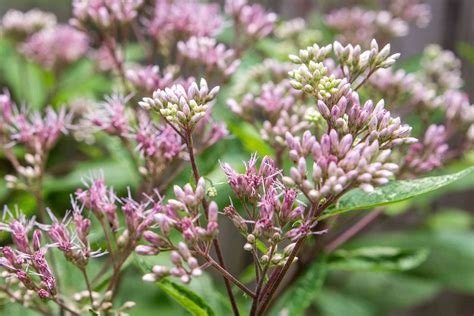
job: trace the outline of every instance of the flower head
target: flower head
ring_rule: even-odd
[[[16,110],[14,114],[11,117],[8,126],[10,137],[13,143],[18,143],[23,145],[34,152],[38,153],[42,153],[46,152],[52,148],[61,134],[67,134],[71,126],[72,114],[66,112],[65,108],[63,108],[57,113],[52,107],[47,107],[43,118],[40,113],[36,112],[29,114],[24,110]]]
[[[76,192],[76,197],[85,207],[91,209],[100,219],[105,215],[113,229],[117,229],[119,226],[118,218],[116,213],[117,207],[116,203],[117,201],[117,197],[113,189],[114,188],[109,188],[105,185],[105,181],[103,177],[99,176],[100,177],[90,179],[90,183],[84,182],[88,189],[78,189]]]
[[[138,144],[138,149],[143,156],[151,158],[158,161],[163,164],[178,156],[183,149],[183,146],[181,138],[170,126],[161,127],[157,127],[148,119],[142,118],[136,131],[133,133],[134,137]]]
[[[125,97],[115,94],[106,98],[105,102],[96,105],[95,108],[91,108],[85,116],[83,123],[87,129],[89,125],[91,125],[109,134],[124,137],[128,135],[130,131],[130,116],[126,109],[126,105],[131,97],[132,96]]]

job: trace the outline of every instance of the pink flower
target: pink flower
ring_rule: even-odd
[[[442,166],[447,157],[449,147],[447,143],[447,134],[444,126],[431,125],[426,131],[424,137],[423,142],[411,145],[407,155],[406,155],[404,160],[409,170],[415,173],[425,173]]]
[[[107,28],[116,23],[127,23],[132,21],[138,16],[138,11],[144,2],[143,0],[73,0],[72,7],[73,5],[73,19],[71,20],[71,24],[78,27],[86,27],[87,22],[91,22],[101,28]]]
[[[145,26],[150,34],[156,39],[161,42],[166,42],[170,40],[175,36],[179,36],[186,39],[192,36],[203,36],[214,37],[219,31],[223,23],[222,18],[219,13],[219,5],[202,3],[194,0],[176,0],[171,2],[166,0],[157,0],[155,3],[154,13],[153,17],[145,22]]]
[[[45,29],[33,35],[23,44],[21,49],[25,56],[29,58],[36,63],[47,69],[56,69],[72,63],[78,60],[85,54],[89,47],[88,44],[88,37],[83,33],[74,29],[73,27],[66,25],[59,25],[54,27]]]
[[[257,39],[262,38],[270,34],[274,30],[277,17],[276,13],[267,13],[263,7],[257,4],[249,5],[246,0],[227,0],[225,6],[226,13],[227,13],[233,17],[236,28],[240,28],[247,37],[252,39]]]
[[[83,203],[85,207],[90,209],[99,217],[106,216],[113,229],[117,229],[119,226],[118,218],[116,213],[117,207],[116,205],[117,197],[113,189],[106,187],[104,177],[99,177],[95,179],[91,179],[90,183],[85,183],[88,188],[86,190],[80,189],[76,190],[76,198]]]
[[[178,156],[183,149],[183,146],[181,138],[170,126],[160,127],[156,127],[149,119],[143,118],[140,120],[138,129],[132,134],[138,144],[138,149],[144,157],[156,159],[163,163],[169,161]]]
[[[27,114],[25,110],[17,111],[12,116],[8,127],[11,139],[13,143],[19,143],[38,153],[44,153],[52,148],[61,134],[67,134],[69,129],[71,128],[72,113],[67,113],[64,107],[57,113],[53,108],[48,107],[43,118],[39,112],[35,112],[31,114]]]
[[[85,119],[83,123],[86,129],[89,124],[90,124],[109,134],[124,137],[130,132],[130,119],[126,109],[126,105],[132,96],[125,97],[115,94],[106,98],[105,102],[99,104],[85,115]]]
[[[159,66],[155,65],[152,65],[144,67],[139,66],[135,66],[128,68],[126,74],[127,78],[137,90],[150,94],[154,91],[158,89],[164,89],[173,85],[174,81],[174,77],[173,73],[165,71],[162,76],[160,72]]]
[[[247,0],[226,0],[225,9],[228,14],[233,17],[237,28],[241,28],[244,34],[250,38],[256,39],[264,37],[271,33],[275,27],[275,23],[277,19],[277,15],[274,13],[267,13],[263,7],[257,4],[251,5],[247,4]]]

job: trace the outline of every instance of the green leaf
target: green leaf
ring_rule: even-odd
[[[263,253],[267,253],[268,251],[268,250],[266,246],[261,240],[257,239],[256,240],[256,245],[258,250]]]
[[[462,210],[456,209],[446,209],[431,215],[428,217],[426,222],[428,227],[434,230],[442,230],[465,231],[469,231],[472,225],[473,221],[473,217],[467,212]]]
[[[367,193],[359,189],[355,189],[347,193],[340,199],[335,207],[329,209],[322,214],[319,219],[324,219],[342,213],[354,210],[367,210],[379,206],[391,204],[409,199],[438,189],[464,177],[474,171],[474,166],[453,174],[432,177],[428,177],[412,180],[393,181],[384,186],[376,188],[373,192]]]
[[[379,316],[380,312],[376,310],[371,302],[331,289],[324,288],[318,295],[315,301],[318,307],[321,316],[339,316],[343,315],[360,316]]]
[[[419,54],[412,57],[408,58],[407,58],[397,63],[395,68],[400,69],[402,69],[410,73],[419,71],[421,68],[421,62],[422,56],[423,55]]]
[[[118,190],[128,187],[136,187],[138,183],[138,178],[133,167],[128,164],[127,160],[124,159],[120,161],[107,160],[94,162],[86,162],[78,163],[74,170],[64,177],[56,178],[49,177],[45,179],[44,189],[49,193],[54,192],[73,191],[77,188],[83,186],[82,179],[90,175],[103,174],[107,185],[113,187]]]
[[[337,288],[337,290],[361,301],[366,301],[373,307],[379,310],[375,315],[391,315],[390,311],[400,311],[428,301],[441,291],[440,285],[433,281],[410,275],[405,272],[381,272],[377,273],[369,272],[348,272],[340,275],[338,281],[331,284],[331,288]],[[347,315],[345,313],[339,315]]]
[[[36,110],[41,108],[44,104],[48,92],[50,80],[50,74],[41,69],[41,67],[26,60],[24,57],[17,53],[15,46],[7,40],[0,40],[0,68],[0,82],[5,84],[19,104],[26,101],[29,107]]]
[[[468,61],[473,65],[474,65],[474,46],[471,45],[471,44],[464,42],[459,42],[456,46],[456,50],[460,56],[467,60]]]
[[[228,126],[232,133],[241,140],[246,150],[251,153],[257,153],[261,157],[268,155],[272,155],[273,151],[261,138],[257,130],[253,126],[248,123],[243,122],[239,124],[229,122]]]
[[[222,295],[214,285],[211,278],[207,275],[204,275],[192,281],[191,284],[185,286],[177,284],[169,280],[164,280],[156,283],[159,285],[164,282],[171,282],[184,290],[193,294],[191,295],[198,296],[194,293],[198,292],[200,296],[197,297],[197,304],[201,302],[206,302],[202,307],[208,314],[195,314],[198,315],[215,315],[217,310],[219,315],[226,315],[230,310],[230,306],[227,298]],[[169,259],[165,256],[141,256],[134,254],[132,256],[134,265],[143,273],[149,273],[154,265],[169,265]],[[163,289],[168,295],[182,305],[178,299]],[[189,309],[185,308],[188,312]]]
[[[474,233],[470,231],[438,230],[419,230],[415,231],[406,231],[402,233],[376,234],[362,237],[350,243],[348,247],[365,247],[375,245],[406,248],[425,248],[430,250],[429,254],[426,260],[418,267],[407,272],[431,281],[435,281],[447,287],[463,292],[470,293],[474,293],[474,271],[473,267],[474,257]]]
[[[195,293],[186,287],[178,284],[167,279],[157,282],[157,284],[162,290],[176,301],[180,305],[184,308],[194,316],[211,316],[216,315],[210,306],[200,297]]]
[[[82,59],[69,67],[58,79],[57,90],[51,102],[55,105],[61,105],[70,101],[75,98],[81,97],[82,98],[93,98],[99,95],[101,99],[104,94],[110,93],[112,81],[102,74],[97,74],[95,71],[95,65],[90,60]]]
[[[350,250],[341,249],[331,254],[328,258],[328,264],[330,269],[336,269],[354,271],[401,271],[413,269],[425,261],[428,255],[428,251],[424,249],[420,250],[402,249],[390,247],[366,247]]]
[[[316,261],[296,280],[295,284],[286,291],[273,309],[271,315],[278,315],[283,312],[284,314],[293,316],[304,315],[305,311],[311,304],[320,290],[325,280],[327,269],[326,258],[322,257]]]

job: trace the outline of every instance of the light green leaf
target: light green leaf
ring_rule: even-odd
[[[166,279],[156,283],[162,290],[176,301],[180,305],[184,308],[194,316],[212,316],[216,315],[210,306],[202,298],[192,291],[186,287],[173,282],[167,279]]]
[[[367,247],[350,250],[341,249],[331,254],[328,258],[328,266],[332,269],[336,269],[354,271],[401,271],[413,269],[425,261],[428,255],[428,251],[424,249],[420,250],[402,249],[390,247],[378,247]]]
[[[367,210],[376,207],[403,201],[433,191],[449,184],[459,179],[464,177],[474,171],[474,166],[461,171],[453,174],[432,177],[428,177],[412,180],[394,181],[384,186],[376,188],[373,192],[367,193],[359,189],[355,189],[347,193],[340,199],[335,207],[329,209],[322,214],[319,219],[324,219],[342,213],[354,210]]]
[[[304,314],[306,310],[311,304],[320,290],[325,280],[327,269],[326,258],[322,257],[310,266],[283,295],[272,310],[271,315],[277,315],[282,314],[295,316]]]

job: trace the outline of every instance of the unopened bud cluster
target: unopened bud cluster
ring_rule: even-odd
[[[173,250],[170,254],[170,258],[172,263],[173,263],[174,267],[170,268],[160,265],[155,265],[152,269],[152,273],[145,274],[143,277],[143,280],[149,282],[154,282],[168,276],[178,277],[182,283],[189,283],[192,277],[197,277],[202,275],[202,271],[197,259],[192,255],[190,250],[187,245],[183,241],[178,243],[177,250]]]
[[[171,263],[175,266],[171,268],[160,265],[154,266],[151,273],[147,274],[142,278],[146,281],[153,282],[169,275],[180,278],[181,282],[188,283],[192,277],[200,276],[202,272],[201,268],[196,258],[191,254],[195,251],[200,250],[202,245],[210,245],[211,241],[218,235],[218,205],[213,201],[209,203],[205,201],[206,195],[206,187],[204,178],[200,178],[194,189],[188,182],[184,187],[174,186],[174,191],[175,199],[168,199],[167,204],[157,209],[153,221],[155,227],[160,228],[157,232],[150,230],[144,232],[143,237],[149,244],[136,246],[135,251],[141,255],[155,255],[163,251],[172,250],[170,254]],[[179,232],[183,240],[176,244],[169,238],[173,230]],[[204,224],[200,209],[205,206],[206,218]]]
[[[369,77],[379,69],[391,67],[401,54],[394,54],[390,55],[390,45],[387,45],[380,50],[377,43],[374,39],[371,43],[370,50],[362,51],[361,47],[357,45],[354,47],[350,44],[344,47],[337,41],[332,45],[320,47],[316,44],[306,49],[300,51],[298,55],[290,55],[290,60],[300,66],[289,73],[291,78],[291,83],[294,88],[316,96],[319,99],[328,102],[337,102],[341,96],[347,93],[351,86]],[[330,73],[330,70],[324,63],[333,50],[336,62],[342,70],[342,74],[334,73]]]
[[[157,111],[170,123],[177,126],[182,129],[192,130],[197,123],[205,116],[208,109],[208,104],[215,99],[220,87],[215,87],[210,90],[205,79],[201,79],[199,85],[194,81],[187,90],[181,85],[174,85],[170,88],[166,88],[163,90],[156,90],[153,94],[153,98],[145,98],[139,103],[141,107],[147,110],[153,110]]]

